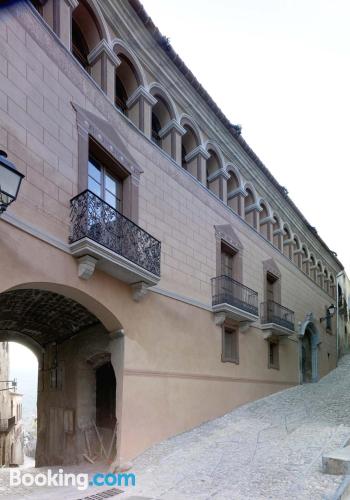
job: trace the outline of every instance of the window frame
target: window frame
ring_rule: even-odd
[[[279,344],[278,340],[268,340],[267,345],[268,343],[268,369],[271,369],[280,370],[279,351]],[[271,359],[271,353],[273,353],[273,348],[277,349],[276,350],[276,355],[275,353],[276,358],[275,360]]]
[[[239,364],[239,329],[233,325],[224,324],[222,327],[222,347],[221,362],[227,362],[235,364]],[[232,335],[232,340],[231,353],[228,353],[226,349],[226,334]]]

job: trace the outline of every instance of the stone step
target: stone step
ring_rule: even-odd
[[[322,466],[323,472],[327,474],[340,475],[350,474],[350,445],[345,447],[336,449],[329,453],[323,455],[322,460]]]

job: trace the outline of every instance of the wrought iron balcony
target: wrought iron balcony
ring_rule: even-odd
[[[160,267],[161,243],[129,219],[124,216],[103,200],[90,191],[86,190],[71,200],[71,222],[69,242],[71,250],[74,256],[79,257],[89,256],[96,260],[96,266],[128,283],[144,282],[150,286],[156,284],[160,278]]]
[[[287,308],[271,300],[261,303],[261,322],[263,326],[263,329],[271,329],[274,333],[278,335],[291,334],[292,331],[293,333],[295,328],[294,319],[294,312]]]
[[[17,417],[13,416],[7,419],[0,419],[0,433],[6,433],[10,432],[15,425],[16,423],[16,418]]]
[[[258,317],[258,293],[238,282],[228,276],[223,275],[218,277],[212,278],[212,304],[214,312],[220,312],[224,313],[229,317],[240,322],[244,322],[255,321]]]

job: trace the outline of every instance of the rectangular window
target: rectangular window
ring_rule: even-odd
[[[279,369],[279,346],[278,342],[270,342],[272,341],[268,342],[268,368],[273,369]]]
[[[122,181],[118,177],[113,175],[94,157],[90,154],[88,165],[88,189],[101,198],[107,203],[120,212],[122,211]]]
[[[221,250],[221,274],[228,277],[233,278],[234,265],[234,252],[229,248],[224,245],[222,245]]]
[[[222,362],[230,362],[238,364],[239,363],[238,340],[238,331],[232,328],[224,327],[223,326],[222,343]]]

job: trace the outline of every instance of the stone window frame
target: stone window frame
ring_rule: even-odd
[[[222,326],[222,348],[221,361],[224,363],[228,362],[239,365],[239,328],[234,324],[229,322],[225,322]],[[229,335],[232,335],[232,344],[233,342],[232,350],[232,354],[227,353],[225,348],[226,344],[225,339],[226,341],[226,336],[229,331]]]
[[[242,283],[243,277],[243,247],[232,225],[228,224],[220,225],[214,226],[215,230],[216,244],[216,276],[222,276],[221,266],[221,262],[222,248],[223,245],[227,248],[231,250],[234,255],[233,264],[233,268],[234,280]]]
[[[280,370],[280,366],[279,345],[279,341],[275,339],[269,339],[267,342],[268,350],[267,348],[268,360],[268,369],[271,369]],[[274,362],[271,362],[271,350],[273,345],[276,349],[276,358]]]
[[[263,261],[263,272],[264,294],[264,300],[266,303],[268,299],[267,294],[267,280],[268,274],[275,279],[274,288],[274,302],[281,304],[281,280],[282,276],[280,271],[274,259],[271,258]]]
[[[95,147],[100,149],[102,154],[110,157],[118,173],[123,173],[122,195],[123,205],[122,214],[137,224],[139,220],[139,186],[140,176],[143,171],[136,163],[127,158],[124,151],[121,151],[119,144],[111,139],[111,131],[116,134],[112,127],[107,121],[84,110],[78,106],[73,104],[77,117],[78,145],[78,194],[83,192],[88,189],[88,162],[91,149],[90,146],[93,141]]]

